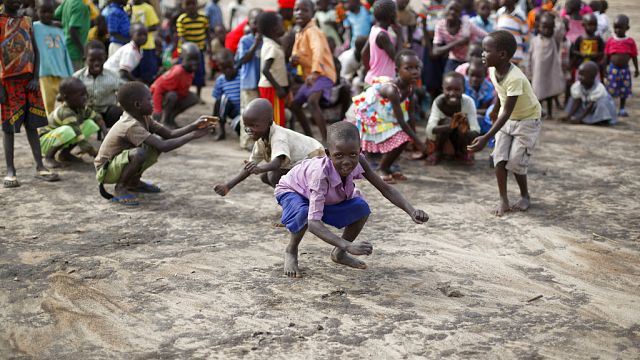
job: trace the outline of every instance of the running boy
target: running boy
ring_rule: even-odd
[[[125,112],[120,119],[111,129],[102,143],[94,162],[97,171],[96,178],[100,185],[100,193],[105,198],[124,205],[138,205],[138,200],[131,192],[156,193],[162,191],[156,186],[141,180],[142,173],[156,162],[160,153],[171,151],[191,141],[210,133],[206,120],[201,118],[190,124],[178,129],[170,130],[155,121],[151,117],[153,109],[151,94],[147,86],[140,82],[130,82],[121,86],[118,92],[118,100]],[[104,190],[104,183],[115,184],[115,197]]]
[[[245,125],[245,130],[251,139],[255,141],[252,153],[239,175],[224,184],[218,184],[213,188],[219,195],[224,196],[234,187],[252,174],[261,174],[261,180],[266,184],[272,187],[276,186],[282,176],[289,172],[289,170],[302,161],[317,156],[325,156],[324,147],[317,140],[273,123],[272,115],[273,111],[270,103],[265,99],[255,99],[247,107],[242,115]],[[263,160],[266,164],[260,165]]]
[[[280,126],[285,126],[284,102],[287,95],[289,82],[286,67],[286,62],[283,49],[278,40],[284,33],[282,18],[279,14],[272,12],[264,12],[258,18],[258,32],[264,36],[263,43],[260,54],[260,60],[261,76],[258,84],[260,97],[269,100],[273,107],[273,121]]]
[[[2,123],[4,150],[7,167],[7,174],[3,181],[3,185],[6,189],[20,186],[16,176],[16,170],[14,164],[14,133],[19,132],[23,123],[26,130],[27,136],[36,164],[36,178],[48,181],[54,181],[59,180],[58,175],[50,171],[43,165],[39,140],[37,129],[47,125],[46,115],[39,88],[39,56],[33,35],[31,19],[27,17],[18,15],[21,4],[21,0],[3,0],[4,10],[0,15],[0,44],[5,51],[0,58],[0,96],[1,112],[0,119]]]
[[[605,54],[607,58],[608,65],[607,69],[608,91],[614,98],[619,97],[620,101],[618,116],[623,117],[629,116],[625,109],[626,101],[627,97],[631,96],[632,82],[629,67],[629,60],[632,60],[635,70],[633,77],[638,77],[640,73],[638,67],[638,62],[637,57],[638,53],[636,44],[633,38],[627,37],[626,34],[629,28],[629,18],[624,15],[618,15],[614,22],[614,35],[608,39],[605,45]]]
[[[491,80],[495,87],[498,97],[490,118],[496,119],[489,132],[474,139],[468,147],[470,151],[477,152],[483,149],[494,135],[496,140],[493,155],[497,181],[501,200],[500,204],[495,211],[495,215],[501,216],[508,211],[526,211],[530,205],[530,197],[527,184],[527,172],[530,156],[536,144],[541,127],[541,106],[534,93],[531,85],[522,71],[510,62],[518,47],[516,40],[512,34],[505,30],[498,30],[485,37],[483,41],[483,59],[489,67]],[[507,170],[513,172],[520,189],[521,199],[510,206],[507,194]]]
[[[50,167],[55,168],[62,165],[59,161],[83,161],[70,154],[73,147],[78,146],[82,152],[95,157],[97,153],[96,149],[87,140],[101,129],[105,135],[107,131],[104,121],[100,115],[87,106],[88,95],[86,87],[80,79],[70,76],[62,81],[59,88],[59,99],[64,102],[49,115],[49,125],[41,130],[40,142],[45,164]]]
[[[414,222],[420,224],[426,222],[429,217],[424,211],[415,209],[402,195],[398,190],[384,182],[372,169],[361,152],[359,134],[355,125],[345,121],[341,121],[330,126],[328,130],[326,157],[316,157],[302,162],[281,179],[275,190],[276,199],[283,209],[281,220],[290,232],[290,241],[285,252],[284,273],[290,277],[303,277],[298,265],[298,246],[308,228],[311,233],[335,247],[331,253],[331,258],[334,262],[354,268],[366,269],[365,263],[349,255],[369,255],[372,251],[372,245],[368,242],[354,242],[365,224],[370,213],[370,209],[359,190],[355,187],[354,180],[365,179],[378,189],[385,198],[411,216]],[[333,233],[323,224],[328,224],[344,230],[341,238]]]

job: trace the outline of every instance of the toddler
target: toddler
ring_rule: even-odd
[[[629,18],[625,15],[618,15],[614,22],[614,35],[607,40],[605,47],[605,54],[607,58],[608,65],[607,70],[607,77],[608,83],[607,88],[612,97],[616,98],[620,97],[620,103],[618,115],[622,117],[628,116],[625,107],[627,97],[631,96],[632,83],[631,80],[631,74],[628,63],[631,59],[635,68],[634,77],[638,77],[639,73],[637,56],[638,54],[637,47],[634,39],[626,36],[629,26]]]

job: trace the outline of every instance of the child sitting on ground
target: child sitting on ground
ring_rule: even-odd
[[[143,55],[141,47],[143,45],[147,42],[148,34],[147,29],[142,23],[134,23],[131,27],[131,41],[121,47],[112,55],[111,54],[104,64],[104,68],[108,69],[116,73],[120,74],[121,78],[126,81],[132,81],[136,80],[132,73],[139,65]]]
[[[176,127],[175,119],[177,115],[198,103],[199,97],[195,94],[189,91],[190,87],[192,83],[194,74],[198,67],[200,62],[200,51],[196,45],[192,43],[186,43],[182,45],[181,58],[181,64],[174,65],[165,73],[154,81],[150,89],[153,95],[153,115],[156,120],[167,126]]]
[[[359,269],[366,269],[365,263],[349,255],[369,255],[372,251],[372,245],[367,242],[354,242],[364,226],[371,211],[368,205],[355,185],[354,180],[365,179],[381,192],[384,197],[411,216],[414,222],[420,224],[428,221],[428,215],[421,210],[415,209],[402,195],[399,191],[385,183],[372,169],[360,152],[360,141],[357,128],[348,122],[342,121],[330,126],[328,130],[328,148],[325,157],[316,157],[302,162],[281,179],[275,190],[276,199],[283,209],[281,221],[291,233],[290,240],[285,252],[284,273],[290,277],[303,277],[298,265],[298,247],[307,229],[313,234],[336,248],[331,251],[331,259],[337,263]],[[341,237],[332,233],[325,225],[325,223],[344,230]]]
[[[577,76],[578,80],[571,86],[571,96],[566,107],[567,115],[565,119],[572,123],[596,124],[600,123],[615,124],[617,120],[615,104],[612,98],[602,83],[596,79],[599,71],[599,66],[590,60],[580,65]]]
[[[370,87],[361,94],[353,98],[353,104],[350,109],[347,118],[355,124],[360,132],[361,144],[363,152],[384,154],[380,162],[379,170],[383,180],[389,184],[408,179],[399,171],[392,171],[391,167],[401,154],[408,142],[412,141],[421,153],[426,152],[426,147],[409,124],[415,114],[413,97],[415,84],[420,79],[422,64],[415,52],[406,49],[400,51],[396,58],[397,77],[393,80],[388,78],[380,78]]]
[[[466,149],[472,140],[480,134],[480,127],[477,120],[476,108],[473,99],[464,93],[465,80],[463,76],[455,72],[448,72],[443,79],[443,94],[439,95],[433,102],[426,130],[427,134],[427,164],[436,165],[440,160],[447,144],[450,143],[458,159],[469,165],[474,164],[473,155]]]
[[[55,168],[62,165],[59,161],[82,161],[71,154],[71,150],[77,145],[82,152],[94,157],[98,153],[88,140],[92,135],[97,134],[100,129],[106,135],[107,129],[101,116],[87,106],[87,89],[80,79],[71,76],[62,81],[59,88],[59,100],[63,102],[49,116],[49,125],[40,131],[40,144],[45,163],[48,167]]]
[[[151,94],[147,86],[140,82],[128,82],[121,86],[118,92],[118,101],[125,111],[119,121],[112,127],[102,143],[94,162],[97,173],[96,178],[99,183],[101,195],[112,202],[116,202],[123,205],[138,205],[138,199],[129,192],[156,193],[162,191],[159,187],[141,180],[142,173],[155,163],[160,153],[171,151],[191,141],[210,133],[209,124],[206,119],[201,118],[188,125],[178,129],[170,130],[151,118],[153,107]],[[115,196],[108,193],[104,188],[104,184],[115,184]]]
[[[479,116],[484,116],[488,108],[493,102],[495,98],[494,92],[495,90],[490,81],[486,78],[487,70],[488,70],[481,58],[476,58],[471,60],[465,78],[465,94],[471,97],[474,101],[476,112]]]
[[[263,35],[263,43],[260,54],[260,60],[261,76],[258,84],[260,97],[268,100],[273,105],[273,122],[280,126],[285,126],[285,99],[288,93],[289,81],[286,66],[285,54],[278,40],[284,33],[284,29],[282,23],[282,18],[279,14],[272,12],[264,12],[258,16],[258,32]],[[310,131],[306,135],[310,135]]]
[[[224,126],[227,118],[232,119],[232,124],[236,118],[240,115],[241,107],[240,84],[240,77],[234,63],[234,55],[230,50],[224,49],[217,59],[217,63],[221,72],[215,82],[212,92],[212,96],[215,100],[213,111],[213,115],[218,117],[220,120],[216,136],[214,140],[218,141],[225,138],[225,130]]]
[[[8,44],[3,48],[4,54],[0,58],[0,97],[1,111],[0,120],[2,124],[4,152],[7,168],[7,174],[3,181],[3,187],[8,188],[14,188],[20,186],[14,164],[14,135],[24,125],[29,143],[36,163],[36,178],[47,181],[54,181],[59,180],[58,175],[48,170],[42,162],[41,152],[37,129],[47,125],[46,114],[39,88],[38,77],[40,59],[37,50],[37,46],[33,37],[31,19],[17,14],[22,2],[13,0],[3,0],[4,10],[0,15],[0,42]]]
[[[625,15],[618,15],[614,22],[614,35],[607,40],[605,47],[605,54],[607,58],[608,65],[607,70],[607,77],[608,83],[607,88],[612,97],[616,98],[620,97],[620,102],[618,116],[627,117],[628,115],[625,109],[626,101],[627,97],[631,96],[632,85],[631,74],[629,68],[629,60],[631,59],[635,68],[634,77],[638,77],[640,73],[638,67],[638,62],[637,58],[638,52],[636,44],[633,38],[625,36],[629,26],[629,18]]]
[[[484,58],[489,70],[492,82],[498,95],[498,99],[491,113],[491,118],[495,120],[489,132],[476,138],[468,148],[471,152],[477,152],[483,149],[494,135],[495,137],[495,147],[492,154],[501,201],[494,214],[501,217],[506,211],[526,211],[530,205],[530,198],[527,182],[527,171],[531,154],[536,144],[541,127],[541,107],[526,76],[519,68],[510,62],[518,47],[515,37],[507,30],[498,30],[488,35],[483,41]],[[507,170],[514,172],[520,191],[521,199],[513,204],[509,204],[507,193]]]
[[[538,99],[547,103],[547,110],[546,119],[551,119],[553,116],[553,100],[565,91],[566,83],[562,66],[561,46],[564,35],[564,27],[559,25],[556,29],[556,23],[555,16],[549,12],[542,13],[537,23],[539,32],[531,41],[531,45],[529,51],[529,71],[533,90]]]
[[[321,143],[312,138],[275,124],[272,119],[272,105],[265,99],[255,99],[250,103],[242,114],[246,132],[255,142],[251,155],[240,174],[224,184],[218,184],[213,188],[219,195],[224,196],[234,187],[252,174],[261,174],[261,180],[266,184],[272,187],[277,185],[281,177],[287,173],[292,168],[303,160],[325,155],[324,148]],[[266,164],[260,165],[263,160]]]

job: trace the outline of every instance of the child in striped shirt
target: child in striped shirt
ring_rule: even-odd
[[[193,84],[197,89],[197,95],[199,99],[202,88],[205,84],[205,62],[204,53],[210,54],[209,24],[208,19],[205,15],[199,13],[198,10],[197,0],[184,0],[184,6],[185,12],[178,17],[176,24],[178,38],[178,46],[181,47],[184,42],[192,42],[196,44],[200,50],[200,61],[199,66],[195,73],[193,80]]]
[[[502,0],[503,6],[496,12],[497,18],[494,30],[505,30],[510,32],[515,37],[517,44],[517,49],[511,60],[511,62],[517,65],[521,63],[527,48],[528,41],[529,29],[526,20],[527,19],[524,13],[520,8],[516,6],[517,0]]]

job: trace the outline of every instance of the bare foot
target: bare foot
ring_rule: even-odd
[[[335,247],[331,253],[331,258],[334,262],[354,268],[361,269],[366,269],[367,267],[366,263],[355,258],[351,256],[344,251]]]
[[[60,162],[70,162],[83,163],[84,161],[80,158],[76,156],[72,155],[69,149],[64,149],[60,151],[55,155],[55,159]]]
[[[293,254],[285,251],[284,270],[284,274],[289,277],[296,278],[302,278],[302,273],[299,268],[298,265],[297,253]]]
[[[53,158],[51,158],[45,157],[43,160],[44,165],[48,168],[61,168],[66,166],[66,165],[57,161]]]
[[[510,207],[508,202],[501,202],[501,204],[495,209],[494,214],[499,217],[503,216],[506,212],[510,211]]]
[[[511,206],[511,211],[526,211],[530,206],[530,198],[528,197],[522,197],[521,199],[516,202],[512,205]]]

